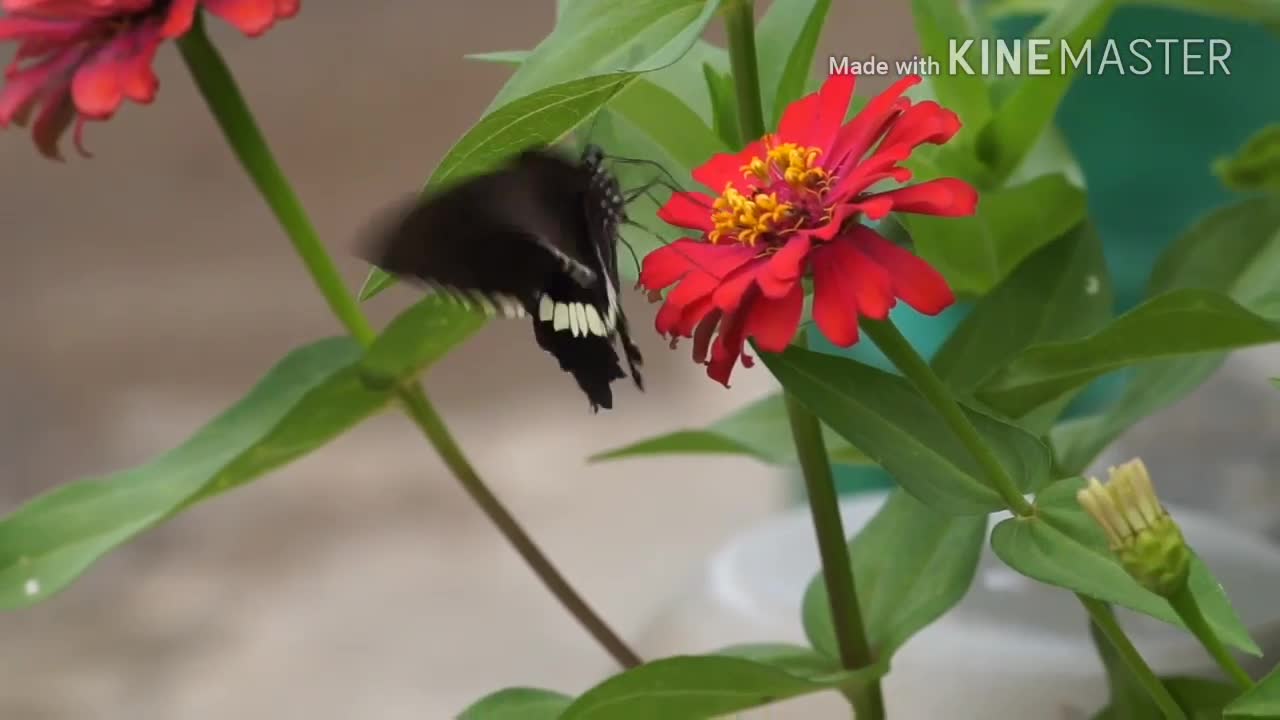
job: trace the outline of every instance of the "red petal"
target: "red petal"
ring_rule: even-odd
[[[837,259],[828,248],[823,248],[814,257],[814,285],[813,318],[818,328],[828,340],[838,347],[850,347],[858,341],[858,320],[855,301],[849,283],[852,279],[846,279]]]
[[[693,340],[692,357],[695,362],[702,364],[707,363],[707,356],[714,333],[720,321],[722,314],[718,309],[706,315],[697,326],[693,334]]]
[[[44,156],[52,160],[63,160],[58,146],[58,141],[76,117],[75,109],[69,97],[64,94],[58,94],[45,102],[32,126],[32,136],[38,151]]]
[[[707,374],[727,388],[732,369],[743,355],[743,347],[745,340],[745,318],[755,297],[749,295],[743,306],[737,312],[727,313],[722,317],[719,327],[719,332],[711,349],[711,358],[708,364]]]
[[[203,6],[210,12],[236,27],[249,36],[259,36],[273,25],[276,18],[276,0],[203,0]]]
[[[715,228],[711,220],[713,199],[704,193],[692,192],[675,192],[657,214],[660,219],[674,226],[709,232]]]
[[[856,226],[848,238],[889,274],[892,279],[894,293],[905,302],[918,311],[927,315],[935,315],[954,303],[955,297],[942,275],[921,258],[887,240],[874,231],[863,226]]]
[[[787,294],[778,299],[758,298],[751,306],[746,325],[746,334],[755,339],[759,350],[770,352],[780,352],[786,349],[794,338],[799,324],[804,302],[803,287],[798,283],[794,283]]]
[[[796,234],[784,246],[771,256],[758,276],[758,283],[763,294],[770,298],[778,298],[788,294],[801,277],[805,268],[808,255],[812,245],[809,236],[805,234]]]
[[[912,148],[922,144],[943,144],[952,138],[961,127],[960,120],[955,113],[942,107],[934,101],[927,100],[913,105],[898,117],[881,142],[881,147],[885,148],[900,144]]]
[[[660,290],[671,285],[695,268],[722,278],[734,269],[754,256],[755,251],[742,245],[734,244],[717,245],[688,238],[683,238],[652,251],[643,259],[639,281],[642,286],[650,290]]]
[[[161,29],[162,36],[166,38],[175,38],[184,34],[189,30],[193,23],[198,0],[173,0]]]
[[[714,292],[713,299],[716,306],[725,311],[735,311],[741,303],[744,295],[754,284],[757,278],[761,263],[753,263],[739,268],[727,277]]]
[[[910,87],[920,82],[921,78],[917,75],[909,75],[903,77],[883,92],[871,99],[865,107],[846,125],[839,131],[829,154],[827,167],[840,174],[845,163],[859,161],[887,129],[887,124],[899,111],[901,95]]]
[[[820,103],[818,93],[811,93],[789,104],[781,116],[777,134],[779,141],[797,143],[803,145],[809,145],[810,129],[819,111]]]
[[[114,114],[124,99],[124,90],[120,81],[121,71],[120,64],[111,45],[99,49],[95,55],[76,70],[71,85],[71,95],[78,111],[83,116],[94,119],[105,119]],[[112,44],[121,41],[117,38]]]
[[[875,194],[859,200],[865,205],[874,202],[890,202],[893,211],[951,217],[969,216],[975,212],[978,199],[977,191],[965,181],[954,178],[940,178]]]
[[[716,310],[712,297],[708,295],[687,305],[681,313],[678,322],[667,333],[681,337],[691,337],[694,330],[708,314]]]
[[[763,140],[756,140],[738,153],[718,153],[701,166],[693,170],[692,177],[717,195],[723,192],[726,184],[735,183],[741,185],[744,179],[741,168],[751,160],[765,155],[765,146]]]

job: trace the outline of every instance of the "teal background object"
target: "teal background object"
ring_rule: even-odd
[[[1280,37],[1266,29],[1237,21],[1158,8],[1124,7],[1117,10],[1098,42],[1114,39],[1123,49],[1135,38],[1223,39],[1230,43],[1231,53],[1226,62],[1231,75],[1183,75],[1177,61],[1168,76],[1159,65],[1148,75],[1108,73],[1078,76],[1057,114],[1056,120],[1086,177],[1090,212],[1099,230],[1115,288],[1117,313],[1129,309],[1142,298],[1150,271],[1161,252],[1196,219],[1233,198],[1209,169],[1214,158],[1233,152],[1253,131],[1280,119]],[[891,316],[924,355],[932,355],[968,311],[960,304],[933,319],[903,307],[897,308]],[[878,468],[836,467],[839,492],[848,494],[889,486],[890,478]],[[1096,383],[1067,410],[1068,415],[1083,415],[1113,399],[1125,381],[1122,375],[1112,375]],[[818,340],[817,348],[887,368],[889,363],[870,342],[863,342],[847,352]],[[1033,28],[1038,18],[1001,23],[997,29],[1002,37],[1020,37]]]

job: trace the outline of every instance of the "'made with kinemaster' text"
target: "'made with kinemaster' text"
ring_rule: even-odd
[[[1231,75],[1229,61],[1232,50],[1229,40],[1218,38],[1138,38],[1122,43],[1115,40],[1071,42],[1046,38],[998,39],[983,38],[949,39],[946,63],[933,56],[918,56],[890,61],[873,56],[860,60],[845,56],[830,56],[828,74],[888,75],[892,69],[898,75],[971,75],[994,76],[1049,75],[1077,72],[1087,75]]]

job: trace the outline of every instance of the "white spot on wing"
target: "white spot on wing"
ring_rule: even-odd
[[[544,322],[553,320],[554,308],[554,303],[550,297],[544,294],[540,297],[539,306],[539,320]]]
[[[581,328],[580,327],[578,309],[580,307],[577,303],[569,306],[569,323],[571,332],[574,337],[579,337]]]
[[[586,337],[590,333],[587,312],[587,305],[579,303],[574,306],[575,313],[582,337]]]
[[[570,326],[568,306],[562,303],[556,303],[554,309],[554,318],[553,329],[557,331],[568,329]]]
[[[606,336],[606,330],[597,309],[593,306],[586,306],[585,311],[587,324],[591,333],[600,336]]]

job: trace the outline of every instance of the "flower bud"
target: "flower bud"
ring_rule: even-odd
[[[1104,485],[1095,478],[1090,478],[1088,485],[1077,494],[1078,501],[1106,533],[1110,548],[1130,575],[1148,590],[1165,597],[1171,596],[1186,584],[1189,572],[1190,552],[1179,528],[1159,502],[1145,466],[1139,458],[1109,470],[1109,481]]]

